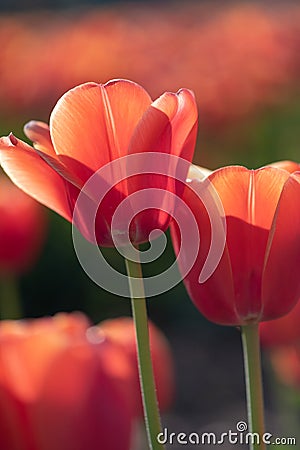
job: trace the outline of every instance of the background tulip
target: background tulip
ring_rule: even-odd
[[[113,380],[109,378],[99,363],[98,352],[102,342],[88,341],[87,334],[89,324],[86,318],[80,314],[60,314],[52,318],[39,319],[27,321],[2,321],[0,327],[0,449],[20,450],[81,450],[101,448],[107,450],[129,450],[130,446],[131,415]]]
[[[128,397],[133,413],[137,417],[142,417],[143,414],[141,396],[139,388],[139,378],[137,364],[137,356],[135,342],[135,332],[133,322],[131,318],[123,317],[124,318],[109,319],[100,323],[98,327],[98,331],[105,339],[114,344],[114,348],[118,348],[121,353],[127,360],[127,365],[130,369],[131,373],[130,377],[126,376],[126,371],[115,371],[115,367],[110,363],[110,354],[108,350],[108,361],[104,360],[104,364],[109,372],[118,380],[120,385],[124,387],[124,394]],[[149,322],[149,331],[151,354],[153,362],[153,367],[160,410],[164,411],[168,409],[173,401],[175,386],[173,362],[170,348],[166,338],[160,330],[151,322]]]
[[[295,388],[300,388],[300,306],[300,302],[298,301],[295,307],[286,315],[278,319],[265,322],[262,322],[259,327],[261,342],[269,357],[274,370],[279,379],[285,384]]]
[[[2,173],[0,176],[0,277],[4,278],[7,276],[18,275],[32,267],[38,257],[45,238],[47,221],[45,211],[38,203],[19,189]]]
[[[234,325],[242,325],[275,318],[284,315],[294,306],[300,295],[300,284],[297,269],[300,263],[300,209],[296,206],[300,195],[300,179],[298,174],[291,175],[285,170],[269,167],[252,171],[242,167],[232,167],[220,168],[206,178],[214,189],[214,194],[223,205],[226,221],[226,244],[220,261],[216,269],[204,283],[199,283],[199,276],[209,250],[211,239],[211,220],[200,198],[190,189],[186,189],[184,199],[197,221],[201,240],[197,260],[184,280],[187,290],[198,309],[210,320],[219,324]],[[172,237],[177,254],[180,247],[180,237],[177,227],[172,224]],[[201,185],[201,181],[195,179],[190,181],[197,190]],[[181,259],[181,269],[191,262]]]

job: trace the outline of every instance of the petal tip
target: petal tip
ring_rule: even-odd
[[[14,146],[16,146],[18,143],[18,139],[14,136],[12,132],[11,132],[8,137],[10,141],[10,143]]]

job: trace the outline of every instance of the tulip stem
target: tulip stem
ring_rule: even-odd
[[[150,450],[161,450],[165,447],[158,442],[158,436],[161,431],[161,424],[156,393],[152,362],[150,350],[148,323],[146,304],[142,274],[142,270],[140,262],[136,262],[128,259],[125,259],[129,282],[131,297],[132,312],[135,326],[137,354],[138,356],[138,364],[140,383],[143,403],[145,422],[149,446]]]
[[[249,440],[250,446],[250,450],[266,450],[266,445],[263,441],[263,434],[265,433],[264,418],[264,412],[263,393],[262,382],[261,359],[258,324],[250,324],[241,327],[244,358],[245,379],[246,385],[247,403],[248,421],[249,433],[254,433]]]
[[[19,293],[18,287],[15,278],[8,276],[0,279],[0,319],[13,320],[22,318],[22,308]]]

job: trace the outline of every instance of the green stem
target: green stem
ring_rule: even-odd
[[[18,286],[16,280],[12,277],[6,277],[0,279],[0,318],[3,319],[9,319],[9,320],[22,318],[22,309]]]
[[[261,360],[258,324],[249,324],[241,327],[244,358],[244,363],[246,387],[247,399],[248,423],[250,433],[255,433],[259,435],[259,439],[254,439],[254,443],[250,441],[250,450],[262,450],[266,449],[266,444],[263,442],[262,437],[265,431],[264,420],[264,415],[263,394],[262,383]]]
[[[150,350],[148,324],[146,304],[143,281],[142,274],[141,264],[125,258],[127,272],[129,277],[129,284],[131,296],[131,301],[133,317],[135,326],[139,373],[145,420],[149,446],[150,450],[161,450],[165,447],[158,442],[157,438],[161,431],[161,425],[156,393],[151,356]]]

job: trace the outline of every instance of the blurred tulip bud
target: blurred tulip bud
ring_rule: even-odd
[[[98,327],[98,333],[104,337],[108,343],[114,343],[115,347],[112,351],[108,349],[103,364],[112,377],[116,379],[121,389],[125,395],[132,409],[134,417],[143,417],[143,412],[137,363],[137,358],[135,340],[135,334],[133,320],[127,316],[122,318],[112,319],[101,322]],[[165,337],[162,333],[153,323],[149,322],[149,327],[150,345],[159,406],[161,411],[168,409],[171,405],[174,397],[175,386],[173,362],[170,347]],[[100,355],[104,356],[104,352]]]
[[[35,262],[39,255],[46,233],[46,212],[40,204],[19,189],[4,175],[0,175],[0,276],[12,275],[21,273],[29,269]]]
[[[88,335],[89,322],[82,314],[59,314],[51,318],[36,319],[25,321],[1,321],[0,326],[0,448],[4,450],[85,450],[98,448],[108,450],[129,450],[131,437],[131,418],[125,402],[115,385],[102,368],[98,356],[101,342],[90,342]]]

